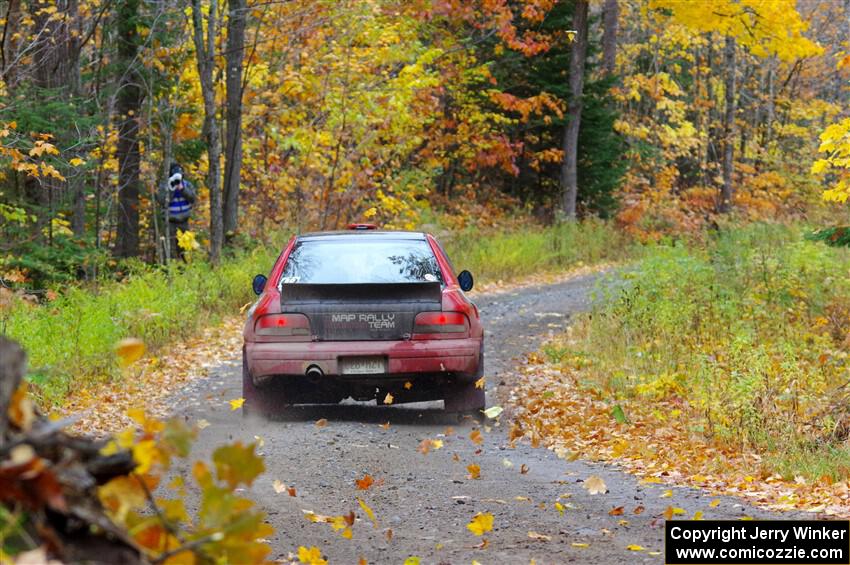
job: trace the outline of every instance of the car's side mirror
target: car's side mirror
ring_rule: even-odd
[[[253,291],[256,295],[260,295],[263,291],[265,287],[267,280],[267,276],[259,274],[254,277],[252,284]]]
[[[473,276],[468,270],[464,270],[459,273],[457,277],[460,288],[465,292],[470,291],[473,287],[474,281]]]

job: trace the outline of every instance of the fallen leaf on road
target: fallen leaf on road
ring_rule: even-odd
[[[473,479],[480,479],[480,466],[473,463],[466,467],[469,473],[466,478]]]
[[[490,513],[481,513],[479,512],[466,527],[476,536],[480,536],[487,532],[491,531],[493,526],[494,516]]]
[[[518,501],[525,502],[531,502],[531,499],[528,497],[520,496],[516,496],[514,499]]]
[[[645,509],[645,507],[641,505],[638,505],[633,511],[633,513],[637,515],[641,514]]]
[[[618,521],[618,525],[621,526],[625,527],[626,526],[629,524],[629,521],[624,519],[622,519]]]
[[[314,425],[319,428],[325,427],[328,423],[328,420],[324,418],[320,418],[322,419],[317,420]]]
[[[385,430],[388,430],[390,427],[390,422],[388,421],[384,424],[380,424],[379,426]]]
[[[411,556],[406,559],[405,560],[403,565],[420,565],[420,558],[416,556]]]
[[[710,507],[712,508],[716,508],[721,503],[720,499],[713,499],[709,504]]]
[[[392,529],[387,529],[385,532],[385,536],[389,542],[390,541],[391,541],[393,537],[393,533]]]
[[[405,381],[404,387],[407,391],[408,390],[412,389],[413,385],[413,383],[409,381],[407,381],[406,383]]]
[[[527,536],[531,539],[541,541],[551,541],[551,536],[550,536],[533,531],[529,531]]]
[[[594,475],[590,477],[584,481],[583,486],[588,490],[589,494],[593,495],[598,494],[605,494],[608,490],[604,480],[599,477]]]
[[[387,405],[391,405],[393,402],[394,398],[392,394],[391,393],[387,393],[383,401],[383,403]]]
[[[322,558],[321,552],[316,546],[311,546],[309,549],[303,546],[299,546],[298,551],[298,558],[300,563],[311,565],[327,565],[328,562]]]
[[[571,545],[572,547],[581,548],[588,548],[589,546],[589,544],[588,543],[576,542],[572,542]]]
[[[358,490],[366,490],[370,488],[374,482],[373,478],[369,474],[365,474],[362,479],[356,479],[355,482]]]
[[[475,429],[470,432],[470,433],[469,437],[471,441],[477,445],[481,445],[483,443],[483,439],[480,430],[476,429]]]
[[[286,485],[284,484],[279,480],[275,480],[272,485],[275,492],[279,494],[283,492],[287,489]]]
[[[210,422],[205,419],[200,419],[196,424],[197,428],[201,430],[202,430],[210,426]]]
[[[671,489],[668,489],[667,491],[666,489],[660,497],[663,498],[669,498],[673,496],[673,493]]]
[[[631,544],[626,547],[627,550],[632,551],[644,551],[645,549],[644,547],[636,544]]]
[[[488,418],[493,419],[497,418],[503,411],[503,408],[500,406],[493,406],[483,411],[484,415]]]
[[[475,388],[480,389],[484,389],[486,381],[486,377],[482,377],[476,381],[475,384]]]
[[[623,506],[619,506],[619,507],[612,508],[608,513],[609,515],[614,516],[618,516],[623,515],[624,511],[624,507]]]
[[[230,405],[232,411],[234,411],[242,407],[246,399],[242,398],[238,398],[228,401]]]
[[[695,520],[703,520],[703,512],[701,511],[696,511],[692,519]]]
[[[559,502],[554,502],[554,507],[556,508],[560,515],[564,515],[565,508],[564,505]]]
[[[502,463],[503,467],[507,468],[511,468],[513,467],[513,463],[509,460],[507,458],[503,458],[502,461]]]
[[[668,506],[665,510],[663,514],[664,518],[667,520],[671,520],[673,516],[673,508],[672,506]]]
[[[372,509],[361,499],[357,497],[357,500],[360,506],[369,519],[370,519],[373,523],[376,528],[378,526],[376,518],[374,513]],[[391,533],[389,537],[391,539]]]
[[[261,436],[255,435],[254,434],[254,438],[257,445],[258,449],[263,447],[264,445],[264,440]]]
[[[527,465],[523,464],[521,464],[520,470],[520,474],[526,474],[529,472],[529,468]]]

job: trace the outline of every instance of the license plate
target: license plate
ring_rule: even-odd
[[[367,356],[365,357],[344,357],[339,360],[342,374],[348,375],[369,374],[380,374],[386,372],[386,361],[384,357],[376,356]]]

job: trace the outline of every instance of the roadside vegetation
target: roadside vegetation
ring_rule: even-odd
[[[68,286],[39,303],[24,299],[0,288],[0,299],[5,301],[0,311],[0,331],[21,343],[30,354],[30,379],[40,403],[47,408],[59,406],[72,389],[122,377],[115,355],[114,346],[121,339],[131,337],[140,339],[152,350],[189,337],[200,329],[237,313],[254,299],[250,283],[254,274],[268,272],[286,241],[285,233],[273,243],[257,243],[251,252],[245,251],[223,259],[217,267],[199,259],[181,267],[161,268],[147,266],[140,262],[127,263],[121,281],[107,280],[82,286]],[[628,252],[627,240],[608,222],[584,222],[544,227],[521,223],[511,231],[468,229],[444,242],[457,268],[472,270],[479,283],[498,280],[507,281],[538,272],[568,269],[585,264],[622,259]]]
[[[546,358],[575,379],[570,384],[609,404],[611,424],[624,424],[639,416],[643,426],[665,428],[678,419],[685,421],[683,444],[692,436],[733,451],[756,453],[762,457],[761,470],[792,479],[839,481],[850,475],[850,409],[847,374],[850,330],[850,250],[805,240],[805,230],[795,227],[759,224],[720,232],[701,244],[658,245],[647,248],[643,259],[600,288],[605,300],[563,336],[544,347]]]

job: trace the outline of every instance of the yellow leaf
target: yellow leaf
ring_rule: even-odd
[[[412,382],[408,381],[406,383],[405,381],[404,387],[407,391],[408,390],[412,389],[413,385]]]
[[[666,489],[660,497],[663,498],[669,498],[673,496],[673,493],[671,489],[668,489],[667,491]]]
[[[444,442],[440,439],[435,439],[437,440],[431,440],[431,445],[434,450],[436,450],[440,449],[444,446]]]
[[[416,556],[408,556],[410,557],[406,558],[403,565],[420,565],[420,558]]]
[[[69,162],[70,165],[75,167],[78,166],[82,165],[86,163],[86,161],[80,158],[76,157],[72,158]]]
[[[480,513],[480,511],[466,527],[476,536],[480,536],[487,532],[491,531],[493,526],[494,516],[490,513]]]
[[[588,548],[590,544],[586,543],[576,542],[572,542],[571,545],[572,547],[581,548]]]
[[[279,494],[284,492],[286,489],[286,485],[281,482],[281,481],[276,479],[273,483],[273,488],[275,492]]]
[[[484,415],[488,418],[493,419],[497,418],[503,411],[503,408],[500,406],[493,406],[483,411]]]
[[[230,405],[232,411],[234,411],[242,407],[246,399],[242,398],[238,398],[228,401]]]
[[[467,470],[469,471],[468,479],[480,479],[480,466],[474,463],[467,466]]]
[[[128,366],[139,360],[144,355],[145,349],[145,345],[142,340],[135,338],[127,338],[118,342],[115,348],[116,354],[119,358],[119,364],[124,367]]]
[[[325,427],[328,423],[327,419],[323,418],[322,418],[318,420],[317,420],[314,425],[319,428]]]
[[[385,397],[383,401],[383,403],[387,405],[391,405],[393,402],[394,398],[392,394],[388,392]]]
[[[721,503],[720,499],[713,499],[709,504],[710,507],[712,508],[716,508]]]
[[[482,377],[476,381],[475,384],[475,388],[480,389],[484,389],[486,381],[486,377]]]
[[[603,494],[607,492],[607,487],[603,479],[597,476],[592,476],[584,481],[583,485],[588,491],[590,495],[599,494]]]
[[[644,547],[636,544],[631,544],[626,547],[627,550],[632,551],[644,551],[645,549]]]
[[[315,546],[310,547],[309,549],[303,546],[299,546],[298,551],[298,558],[300,563],[311,565],[327,565],[328,562],[322,558],[321,551]]]
[[[554,505],[557,510],[558,510],[559,514],[563,516],[565,508],[563,504],[559,502],[555,502]]]
[[[372,509],[361,499],[357,498],[358,503],[363,510],[367,516],[373,523],[376,527],[378,526],[376,518],[374,513]]]
[[[141,474],[147,473],[150,469],[153,463],[157,458],[159,451],[154,440],[144,440],[133,445],[132,450],[133,458],[138,464],[134,472]]]
[[[542,541],[549,541],[551,540],[551,536],[550,536],[533,531],[529,531],[528,533],[528,537],[535,540]]]
[[[694,513],[693,520],[702,520],[703,518],[703,512],[701,511],[697,511]]]

